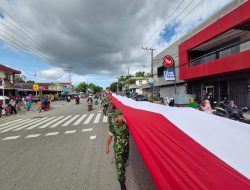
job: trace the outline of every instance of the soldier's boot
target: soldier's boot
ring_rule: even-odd
[[[126,190],[126,187],[125,182],[120,182],[120,184],[121,190]]]

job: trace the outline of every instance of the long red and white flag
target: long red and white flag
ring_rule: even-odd
[[[113,102],[117,109],[123,110],[125,118],[139,151],[145,162],[158,189],[163,190],[173,189],[174,190],[191,189],[189,190],[204,189],[219,190],[223,189],[230,190],[250,190],[250,125],[246,124],[198,111],[192,108],[178,108],[155,104],[148,102],[137,102],[131,99],[113,94]]]

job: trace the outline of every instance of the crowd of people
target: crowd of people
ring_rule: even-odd
[[[0,116],[5,115],[16,114],[21,111],[23,110],[30,111],[32,106],[33,98],[31,94],[30,94],[26,96],[19,96],[21,95],[15,96],[10,96],[7,100],[7,98],[4,100],[0,100]],[[40,113],[42,110],[47,111],[50,109],[51,100],[48,95],[44,97],[42,97],[37,100],[37,107]]]

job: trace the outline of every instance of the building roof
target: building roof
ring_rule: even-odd
[[[35,83],[16,83],[14,87],[16,88],[25,89],[33,89],[33,84]]]
[[[1,64],[0,65],[0,70],[7,72],[9,72],[15,74],[21,74],[21,71],[16,70],[8,67]]]

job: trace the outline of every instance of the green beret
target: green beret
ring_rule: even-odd
[[[114,115],[115,116],[122,115],[123,114],[121,110],[115,110]]]
[[[108,101],[111,101],[113,99],[111,98],[107,98]]]

